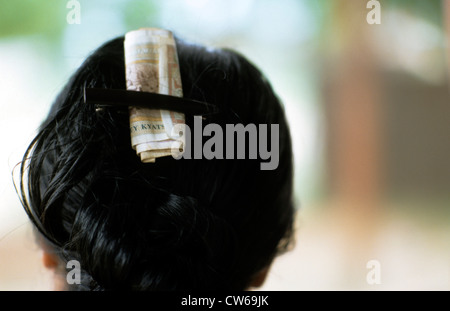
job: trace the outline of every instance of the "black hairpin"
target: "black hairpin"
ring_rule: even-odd
[[[155,109],[159,109],[180,112],[187,114],[203,116],[217,113],[217,107],[204,102],[174,96],[155,93],[136,91],[113,89],[89,88],[84,88],[84,102],[88,104],[93,104],[96,108],[113,107],[126,107],[130,106]]]

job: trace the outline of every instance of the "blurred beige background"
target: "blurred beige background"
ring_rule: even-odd
[[[80,23],[71,23],[67,18],[72,9],[65,7],[69,1],[48,1],[34,2],[18,0],[0,4],[0,175],[0,290],[53,290],[52,274],[41,264],[41,252],[34,242],[32,230],[15,192],[11,173],[47,112],[53,99],[71,74],[90,52],[106,40],[142,26],[167,27],[183,38],[206,45],[231,47],[243,53],[264,71],[285,104],[293,134],[296,163],[296,193],[299,207],[295,249],[277,259],[262,290],[450,290],[450,112],[446,26],[450,20],[448,0],[409,1],[403,0],[381,0],[380,24],[368,24],[367,17],[375,7],[366,7],[369,1],[339,0],[257,0],[210,1],[206,0],[164,1],[80,1]],[[378,269],[366,265],[373,260],[379,264]]]

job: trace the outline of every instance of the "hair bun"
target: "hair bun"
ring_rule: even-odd
[[[117,176],[104,176],[97,179],[88,189],[74,222],[72,236],[68,249],[73,256],[79,257],[83,269],[104,289],[128,288],[133,284],[141,284],[144,289],[150,284],[142,284],[149,279],[164,279],[165,287],[159,282],[157,289],[168,289],[178,283],[194,279],[196,274],[201,274],[210,279],[211,284],[219,284],[216,273],[218,268],[217,261],[221,259],[223,245],[234,245],[233,231],[224,221],[209,210],[201,206],[197,200],[188,196],[181,196],[156,187],[147,180],[134,178],[125,178]],[[192,284],[187,283],[176,287],[192,288]],[[114,266],[114,273],[108,270]],[[151,278],[145,277],[152,274]],[[76,247],[71,249],[70,245]]]

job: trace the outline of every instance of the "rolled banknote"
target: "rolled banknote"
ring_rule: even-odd
[[[156,28],[145,28],[129,32],[125,36],[124,46],[127,90],[158,93],[162,94],[183,97],[182,86],[175,41],[173,35],[170,31]],[[184,142],[182,137],[172,131],[175,125],[185,123],[185,117],[183,113],[169,111],[165,110],[130,107],[130,129],[132,146],[140,157],[141,161],[145,163],[154,162],[159,157],[170,156],[173,147],[182,150]]]

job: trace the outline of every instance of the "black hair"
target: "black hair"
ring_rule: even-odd
[[[259,70],[239,53],[226,49],[209,49],[176,39],[184,97],[206,102],[217,107],[218,111],[213,120],[219,124],[237,123],[248,124],[279,124],[279,166],[274,170],[261,170],[258,161],[246,159],[222,160],[158,158],[155,163],[142,163],[131,146],[129,128],[128,110],[121,108],[107,108],[99,110],[83,101],[84,88],[126,89],[123,38],[119,37],[104,44],[91,54],[74,74],[55,100],[47,117],[25,153],[21,167],[20,198],[31,221],[64,263],[74,259],[79,261],[82,269],[82,284],[70,288],[81,290],[246,290],[253,277],[272,262],[275,256],[284,251],[291,241],[295,211],[293,199],[293,159],[289,129],[283,107],[270,85]],[[192,118],[187,117],[186,124],[192,123]]]

